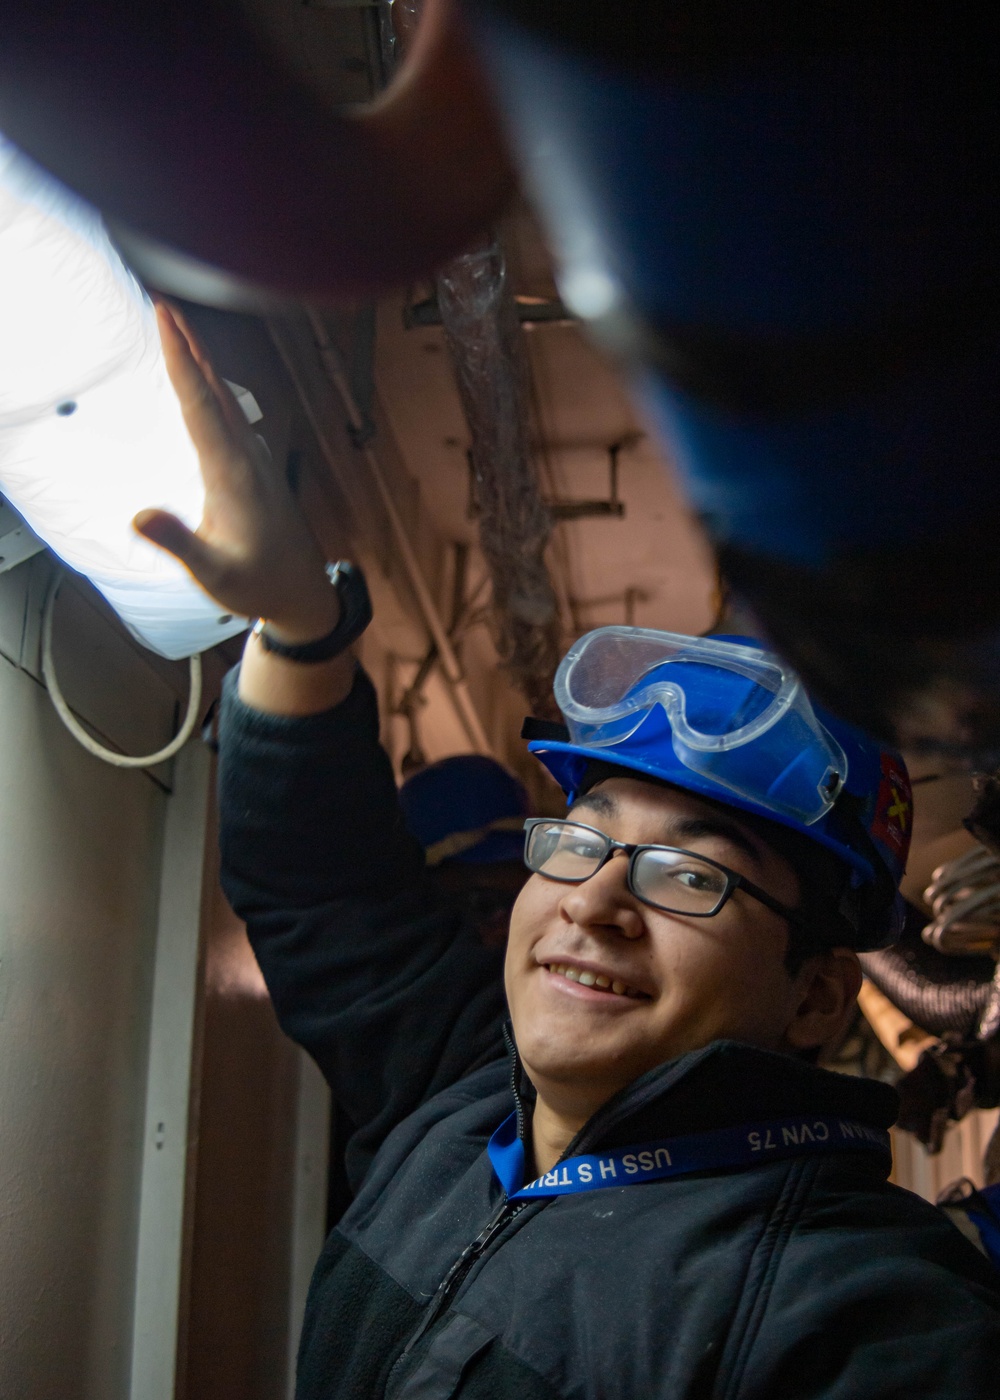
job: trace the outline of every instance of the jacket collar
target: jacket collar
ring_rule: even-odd
[[[798,1058],[724,1039],[660,1065],[636,1079],[598,1109],[566,1149],[565,1156],[647,1140],[740,1125],[748,1121],[816,1113],[843,1117],[883,1130],[894,1124],[900,1103],[894,1088],[881,1082],[824,1070]],[[535,1094],[522,1067],[509,1021],[504,1030],[512,1066],[512,1087],[517,1108],[519,1136],[524,1137]]]

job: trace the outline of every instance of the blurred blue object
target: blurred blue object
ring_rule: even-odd
[[[493,1],[472,9],[526,177],[553,237],[564,301],[639,367],[644,399],[672,444],[690,496],[718,540],[813,567],[845,552],[922,538],[962,521],[974,500],[1000,501],[994,446],[1000,433],[1000,327],[994,247],[1000,205],[996,168],[995,56],[962,51],[962,24],[949,21],[942,34],[911,12],[897,31],[858,24],[858,5],[840,3],[843,33],[796,32],[810,23],[799,16],[769,31],[765,6],[750,5],[750,18],[716,6],[715,28],[697,31],[691,4],[666,3],[638,23],[631,51],[612,35],[638,6],[587,6],[589,29],[548,7]],[[750,37],[756,26],[761,43],[726,46],[726,27]]]
[[[524,819],[531,814],[526,788],[498,762],[482,755],[457,755],[435,762],[410,777],[400,788],[400,801],[407,826],[424,848],[428,865],[434,867],[446,861],[467,864],[487,864],[522,861]]]
[[[977,1195],[976,1205],[981,1207],[970,1206],[968,1214],[978,1230],[985,1251],[993,1264],[1000,1270],[1000,1184],[984,1187]]]
[[[657,5],[599,0],[465,0],[524,178],[546,222],[563,299],[626,364],[717,550],[723,575],[815,693],[846,718],[906,746],[933,748],[987,766],[1000,752],[1000,477],[995,460],[1000,431],[1000,159],[998,14],[938,2],[916,8],[889,0],[833,0],[819,7],[667,0]]]

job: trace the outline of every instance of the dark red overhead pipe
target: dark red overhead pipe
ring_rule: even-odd
[[[409,61],[385,96],[361,114],[346,116],[297,82],[252,26],[236,0],[181,0],[147,6],[127,0],[0,0],[0,130],[45,167],[128,229],[250,283],[297,297],[340,298],[369,292],[432,270],[496,218],[513,186],[511,167],[470,46],[450,0],[430,0]]]

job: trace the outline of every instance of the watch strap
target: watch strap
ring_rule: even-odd
[[[268,633],[266,621],[260,618],[252,631],[265,650],[294,662],[315,663],[330,660],[344,651],[362,634],[372,620],[372,606],[364,575],[360,568],[345,561],[327,565],[327,574],[338,595],[341,607],[341,616],[332,631],[322,638],[302,644],[292,644],[280,642]]]

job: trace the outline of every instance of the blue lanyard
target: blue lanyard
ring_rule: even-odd
[[[982,1188],[970,1199],[960,1204],[978,1230],[983,1247],[994,1266],[1000,1269],[1000,1183]]]
[[[638,1184],[706,1170],[755,1166],[770,1160],[819,1153],[876,1151],[892,1158],[888,1133],[851,1120],[810,1115],[758,1122],[564,1159],[551,1171],[524,1186],[524,1144],[517,1136],[516,1114],[511,1114],[494,1133],[487,1147],[492,1166],[509,1199],[533,1199]]]

